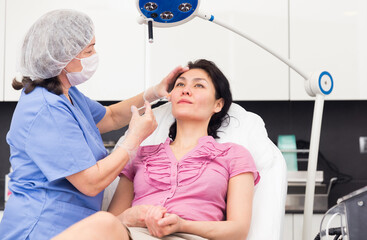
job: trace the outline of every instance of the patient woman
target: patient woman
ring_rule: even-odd
[[[113,217],[107,213],[100,212],[76,224],[54,239],[57,239],[200,239],[246,239],[250,226],[253,194],[254,188],[260,178],[250,153],[242,146],[232,143],[220,143],[216,142],[219,127],[229,121],[229,117],[227,113],[232,101],[229,83],[227,79],[214,63],[206,60],[199,60],[188,65],[190,70],[180,75],[175,82],[170,95],[170,100],[172,104],[172,113],[176,120],[170,128],[169,137],[163,144],[140,147],[134,160],[124,168],[120,176],[120,181],[108,210],[118,218]]]

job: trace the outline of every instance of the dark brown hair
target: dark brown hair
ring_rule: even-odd
[[[22,82],[18,81],[14,78],[12,82],[12,87],[16,90],[20,90],[24,88],[24,92],[27,94],[31,92],[38,86],[43,87],[49,91],[54,93],[57,95],[61,95],[63,92],[62,88],[61,83],[57,76],[47,79],[32,80],[28,77],[23,77]]]

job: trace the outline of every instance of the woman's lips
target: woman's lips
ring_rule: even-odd
[[[192,102],[188,100],[184,99],[180,100],[177,102],[180,104],[181,103],[188,104],[192,104]]]

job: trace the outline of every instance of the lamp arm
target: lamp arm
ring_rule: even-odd
[[[299,74],[305,79],[308,79],[310,76],[303,71],[287,58],[282,56],[282,55],[271,49],[262,43],[248,35],[233,27],[215,18],[211,15],[206,14],[199,11],[197,14],[197,16],[205,20],[207,20],[217,24],[218,25],[223,27],[241,36],[252,42],[261,48],[265,50],[283,62]]]

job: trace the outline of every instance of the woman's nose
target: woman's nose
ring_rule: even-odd
[[[189,95],[190,96],[191,95],[191,91],[189,87],[185,87],[184,89],[183,87],[182,94],[185,95]]]

